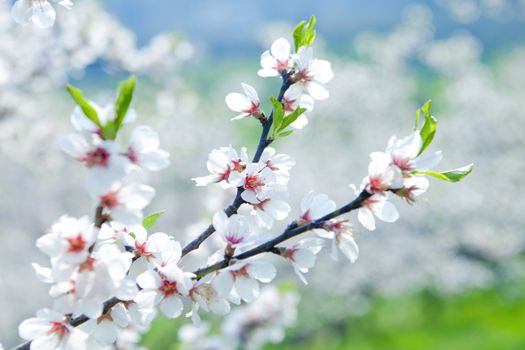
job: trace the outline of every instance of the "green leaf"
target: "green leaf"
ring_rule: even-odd
[[[315,16],[312,16],[308,24],[303,20],[296,26],[293,32],[293,37],[294,41],[295,51],[296,52],[303,46],[307,47],[312,45],[314,41],[316,36],[316,32],[314,28],[316,21]]]
[[[284,116],[283,106],[281,102],[276,99],[276,98],[272,96],[271,95],[270,100],[273,106],[273,110],[272,115],[273,115],[272,128],[272,136],[275,140],[275,137],[279,130],[281,130],[280,128],[283,122]]]
[[[164,214],[164,211],[158,211],[160,212],[156,212],[149,215],[143,219],[142,226],[147,230],[148,230],[154,226],[159,218]]]
[[[296,109],[291,113],[287,116],[284,117],[279,130],[277,131],[281,131],[283,130],[291,124],[298,119],[298,117],[302,115],[306,110],[307,109],[299,107]]]
[[[115,103],[115,119],[111,122],[105,127],[104,132],[107,138],[113,140],[115,139],[120,128],[124,120],[132,100],[136,81],[136,76],[130,76],[129,80],[122,81],[119,85],[119,94]]]
[[[460,168],[439,173],[434,171],[415,171],[414,174],[422,174],[431,176],[448,182],[455,183],[460,181],[473,171],[474,165],[470,164]]]
[[[81,109],[86,117],[90,120],[101,129],[103,129],[98,117],[98,114],[94,107],[91,106],[88,101],[84,99],[83,95],[81,90],[71,85],[66,85],[66,89],[73,99]]]
[[[285,137],[293,133],[294,130],[289,130],[282,132],[278,134],[276,138],[278,138]]]
[[[437,126],[437,119],[431,115],[431,100],[428,100],[421,108],[425,118],[425,121],[420,131],[420,135],[422,140],[422,146],[418,154],[418,155],[422,154],[425,149],[430,145],[434,138]]]

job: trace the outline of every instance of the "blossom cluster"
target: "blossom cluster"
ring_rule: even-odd
[[[261,296],[260,283],[269,283],[277,276],[277,269],[263,253],[274,253],[289,262],[301,280],[307,284],[304,274],[314,267],[317,256],[327,241],[331,242],[331,256],[337,260],[339,250],[353,263],[358,258],[359,249],[354,239],[351,221],[341,216],[357,209],[359,222],[367,229],[375,229],[374,215],[385,222],[396,221],[398,214],[388,197],[391,192],[411,203],[428,188],[427,174],[453,183],[468,175],[471,167],[440,173],[429,170],[442,158],[440,151],[428,156],[421,155],[431,143],[435,133],[436,121],[430,112],[430,103],[425,104],[417,114],[415,132],[403,139],[392,138],[385,152],[372,152],[368,173],[353,201],[340,208],[325,194],[309,191],[302,200],[299,211],[283,233],[269,237],[260,231],[273,228],[274,221],[284,220],[292,211],[287,199],[291,170],[296,163],[291,156],[277,152],[269,144],[288,135],[307,124],[304,113],[312,110],[314,100],[325,100],[329,95],[326,85],[333,77],[330,62],[313,57],[314,18],[307,24],[303,21],[294,32],[295,51],[285,38],[278,39],[261,57],[260,77],[280,77],[282,81],[279,96],[269,98],[274,108],[270,114],[263,113],[257,91],[243,83],[244,94],[232,93],[226,96],[226,105],[239,114],[235,119],[252,117],[262,124],[261,140],[252,159],[244,147],[237,152],[232,146],[217,148],[210,153],[207,164],[209,175],[193,179],[197,186],[217,185],[238,191],[231,206],[214,214],[210,228],[185,247],[165,232],[148,233],[162,213],[144,216],[144,210],[155,195],[154,189],[143,183],[146,172],[161,170],[169,165],[169,154],[161,149],[157,133],[147,126],[134,127],[125,143],[123,130],[136,119],[136,113],[130,108],[135,84],[134,77],[121,83],[116,102],[104,107],[84,99],[81,91],[71,86],[67,88],[77,105],[70,120],[78,133],[66,135],[62,141],[62,150],[86,167],[86,189],[92,198],[96,214],[94,220],[64,216],[37,242],[37,247],[50,258],[50,268],[33,264],[39,278],[50,285],[50,294],[54,300],[52,308],[40,310],[35,317],[22,322],[19,328],[20,337],[30,341],[30,349],[82,349],[109,346],[119,341],[119,333],[126,331],[144,332],[159,312],[168,318],[178,318],[185,310],[194,323],[200,324],[200,311],[226,316],[231,310],[231,304],[253,303]],[[184,270],[180,260],[215,232],[223,240],[221,248],[209,257],[205,267],[193,272]],[[305,238],[280,245],[285,241],[303,233]],[[270,312],[263,299],[259,303]],[[425,119],[418,129],[420,115]]]

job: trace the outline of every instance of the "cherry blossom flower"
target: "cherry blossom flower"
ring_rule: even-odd
[[[157,171],[167,167],[169,164],[169,152],[159,149],[159,141],[157,133],[147,126],[139,126],[134,128],[131,135],[130,144],[126,153],[127,156],[133,165],[144,168],[151,171]]]
[[[134,298],[138,291],[136,284],[127,274],[131,265],[133,254],[120,251],[118,247],[114,245],[105,244],[95,250],[90,257],[71,272],[60,271],[69,276],[69,280],[54,285],[50,293],[55,298],[54,309],[77,316],[84,314],[91,318],[98,319],[102,314],[104,301],[114,296],[122,300],[130,300]]]
[[[271,190],[259,197],[260,201],[257,203],[252,203],[252,209],[251,214],[256,216],[257,226],[270,229],[273,225],[274,220],[284,220],[288,215],[291,210],[290,206],[284,199],[288,192]]]
[[[211,183],[215,183],[224,181],[228,183],[230,182],[230,175],[242,173],[245,169],[248,162],[248,158],[245,147],[241,148],[240,157],[237,153],[231,146],[212,150],[212,151],[209,155],[207,166],[210,175],[202,177],[193,178],[192,180],[196,182],[196,186],[205,186]],[[240,177],[236,177],[236,182],[240,181]],[[237,186],[237,182],[232,185]]]
[[[411,204],[415,203],[417,197],[424,193],[428,190],[429,182],[424,175],[413,175],[404,178],[403,187],[394,191],[395,194],[405,199],[407,203]]]
[[[304,284],[309,284],[303,274],[307,273],[309,269],[315,265],[316,255],[323,247],[323,240],[316,238],[307,238],[287,248],[282,248],[281,256],[289,260],[292,264],[295,272],[299,278]]]
[[[109,191],[96,197],[97,205],[101,206],[110,214],[112,219],[127,225],[132,225],[141,224],[143,216],[142,210],[151,202],[155,194],[155,190],[151,187],[143,184],[131,182],[133,183],[118,184],[114,185]]]
[[[262,163],[252,163],[247,165],[246,170],[240,174],[235,174],[234,181],[238,183],[240,179],[240,184],[244,189],[241,196],[246,202],[258,204],[263,199],[265,198],[265,194],[271,189],[275,189],[274,185],[278,185],[276,182],[276,177],[271,169]]]
[[[86,349],[86,340],[88,336],[78,328],[73,327],[65,321],[65,316],[49,309],[42,309],[37,312],[36,317],[25,320],[19,326],[19,334],[21,338],[32,341],[30,347],[31,350],[54,350],[61,349],[82,350]]]
[[[216,291],[223,297],[230,297],[234,302],[238,302],[239,298],[249,303],[256,299],[259,294],[259,285],[257,281],[264,283],[268,283],[272,281],[276,274],[275,267],[268,262],[260,260],[246,262],[242,261],[238,262],[220,271],[214,279],[212,283]]]
[[[196,282],[189,292],[189,296],[193,302],[191,313],[189,315],[191,317],[194,324],[200,324],[200,318],[198,312],[199,308],[207,312],[211,312],[217,315],[227,315],[230,311],[230,305],[226,298],[221,297],[210,282],[212,277],[209,275],[204,278]]]
[[[304,108],[307,110],[302,114],[290,125],[296,129],[301,129],[308,124],[308,119],[306,113],[312,111],[314,106],[314,99],[310,95],[304,94],[304,87],[299,84],[294,84],[287,89],[282,99],[283,109],[286,116],[292,113],[298,108]]]
[[[391,157],[392,164],[400,169],[405,175],[415,170],[428,170],[434,167],[442,158],[442,152],[440,151],[425,155],[418,155],[423,145],[423,143],[419,131],[415,131],[410,135],[401,139],[399,139],[394,136],[390,139],[385,153]]]
[[[324,237],[332,240],[331,256],[336,262],[338,259],[338,251],[340,250],[345,257],[349,259],[351,263],[354,263],[357,259],[359,255],[359,248],[353,237],[350,223],[346,220],[334,220],[336,219],[330,221],[325,225],[327,230]]]
[[[363,226],[369,230],[375,230],[376,226],[375,224],[374,215],[383,222],[395,222],[399,217],[397,210],[393,204],[389,202],[386,194],[376,193],[362,202],[362,206],[358,209],[358,220]],[[359,192],[355,186],[351,185],[357,196]]]
[[[281,75],[285,72],[289,71],[293,65],[293,61],[291,55],[291,46],[289,42],[284,38],[279,38],[273,42],[270,50],[265,52],[261,55],[260,62],[262,68],[260,68],[257,74],[262,77],[272,77]]]
[[[297,67],[295,75],[296,83],[304,88],[304,89],[313,99],[322,100],[329,98],[329,93],[325,86],[333,77],[333,73],[330,62],[323,60],[313,58],[313,51],[312,47],[301,47],[298,52],[296,57]]]
[[[12,7],[11,14],[14,20],[21,25],[26,25],[31,22],[41,28],[46,28],[50,27],[54,24],[56,17],[56,12],[48,0],[17,0]],[[71,8],[73,4],[70,0],[53,0],[58,3],[58,4],[67,8]]]
[[[286,154],[276,154],[276,150],[271,147],[267,147],[263,152],[260,158],[259,163],[263,163],[272,171],[275,176],[277,182],[284,185],[288,183],[290,176],[290,171],[293,166],[295,166],[295,160],[290,156]]]
[[[96,236],[94,232],[93,226],[89,218],[85,216],[79,219],[67,216],[62,216],[57,223],[52,226],[49,232],[38,239],[36,243],[37,247],[48,256],[61,262],[68,264],[79,264],[85,261],[89,254],[89,250],[95,241]]]
[[[245,217],[235,214],[229,217],[222,211],[218,211],[213,217],[213,225],[218,234],[227,242],[228,246],[234,248],[240,245],[245,244],[249,242],[250,234],[250,229],[248,221]]]
[[[153,270],[148,270],[137,277],[137,284],[142,288],[137,295],[134,300],[141,307],[150,308],[154,306],[158,306],[161,312],[168,318],[176,318],[182,313],[183,307],[181,296],[187,296],[192,286],[192,280],[193,274],[184,272],[174,265],[170,265],[165,267],[158,272]]]
[[[381,194],[389,190],[401,188],[403,185],[403,177],[399,168],[392,165],[390,156],[388,154],[380,152],[375,152],[370,154],[371,160],[368,167],[368,177],[363,181],[367,182],[366,190],[370,193],[377,193]]]
[[[237,93],[231,93],[226,96],[225,101],[228,107],[232,110],[241,114],[231,119],[236,120],[244,118],[250,116],[252,116],[258,119],[261,118],[262,114],[260,107],[260,101],[257,93],[255,89],[251,86],[247,84],[243,83],[241,85],[245,94]]]
[[[86,181],[86,187],[91,194],[100,194],[105,192],[126,175],[126,167],[129,162],[126,157],[121,155],[117,144],[112,141],[102,141],[95,139],[91,145],[80,134],[68,134],[62,140],[62,150],[84,164],[89,169]]]
[[[301,223],[310,223],[318,219],[335,210],[336,206],[335,202],[329,199],[327,195],[310,191],[303,199],[300,206],[301,208],[301,214],[299,219]]]

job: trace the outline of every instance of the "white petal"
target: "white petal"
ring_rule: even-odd
[[[316,258],[315,254],[311,251],[307,249],[298,249],[293,255],[293,259],[298,266],[301,270],[301,272],[306,272],[315,265]]]
[[[358,211],[358,219],[361,224],[367,229],[372,231],[375,230],[375,220],[373,215],[371,211],[367,208],[360,208]]]
[[[236,112],[241,112],[250,108],[251,106],[251,101],[245,96],[239,93],[231,93],[226,96],[225,101],[228,107],[232,110]]]
[[[291,46],[289,42],[284,38],[280,38],[276,40],[272,43],[271,50],[271,54],[277,59],[283,61],[288,59],[290,55],[291,50]]]
[[[324,100],[328,98],[329,97],[329,93],[325,86],[322,84],[318,82],[314,81],[311,81],[306,84],[306,90],[310,96],[316,100]]]
[[[136,280],[138,285],[142,288],[145,289],[154,289],[161,285],[161,280],[157,273],[152,270],[148,270],[138,276]]]
[[[52,333],[52,334],[47,335],[34,339],[31,344],[30,347],[31,350],[56,350],[58,347],[61,341],[59,337],[56,333]]]
[[[354,263],[357,259],[359,254],[359,250],[358,246],[353,238],[350,234],[343,233],[338,237],[337,242],[339,248],[344,255],[349,259],[351,263]]]
[[[77,158],[82,156],[86,154],[89,150],[89,146],[87,142],[81,135],[77,134],[67,134],[62,138],[61,143],[61,148],[64,152],[73,157]]]
[[[170,296],[165,298],[160,302],[159,307],[160,311],[168,318],[174,318],[179,317],[183,310],[183,306],[182,302],[179,297],[175,296]]]
[[[101,345],[108,345],[112,344],[116,341],[118,333],[118,328],[112,321],[104,320],[98,324],[94,331],[92,335],[97,342]]]
[[[239,295],[245,302],[249,303],[253,301],[258,297],[259,293],[259,286],[258,282],[250,278],[241,277],[236,279],[235,284],[235,288]]]
[[[415,163],[415,168],[418,170],[428,170],[434,168],[442,159],[443,158],[442,151],[438,151],[433,153],[420,156],[420,157],[416,158]]]
[[[31,318],[25,320],[20,324],[18,328],[19,336],[25,340],[29,340],[45,335],[50,329],[50,323],[44,319],[38,318]]]
[[[147,126],[138,126],[133,129],[130,141],[130,144],[134,151],[138,153],[144,153],[151,152],[159,148],[159,144],[160,146],[158,135],[151,127]]]
[[[250,102],[253,102],[258,103],[259,101],[258,95],[255,89],[251,86],[247,84],[243,83],[241,83],[241,85],[246,95],[250,100]]]
[[[395,206],[390,202],[386,201],[382,207],[379,211],[375,212],[376,216],[381,220],[385,222],[395,222],[399,217],[399,215]]]
[[[264,283],[269,283],[275,278],[276,274],[276,269],[270,262],[262,261],[253,261],[248,264],[247,269],[248,274],[252,277]]]
[[[170,163],[169,156],[170,156],[169,152],[162,150],[155,150],[139,157],[140,159],[140,165],[146,169],[152,171],[157,171],[166,168]]]
[[[228,271],[224,271],[220,273],[213,279],[212,284],[214,288],[220,296],[224,297],[228,297],[229,294],[233,287],[233,278],[230,272]]]
[[[213,298],[210,303],[210,308],[213,313],[219,315],[225,315],[229,313],[230,309],[230,305],[226,299],[220,298]]]

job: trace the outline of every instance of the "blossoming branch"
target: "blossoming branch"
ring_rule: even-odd
[[[207,163],[208,174],[193,179],[197,186],[219,186],[237,191],[228,208],[214,214],[210,226],[184,246],[170,235],[151,230],[162,213],[144,214],[144,210],[155,196],[155,190],[143,182],[145,172],[161,170],[169,165],[169,153],[161,149],[158,134],[148,126],[135,126],[127,138],[121,132],[138,119],[131,106],[135,85],[134,76],[121,83],[115,102],[107,106],[100,106],[84,97],[81,91],[71,86],[67,89],[77,105],[70,119],[77,132],[65,136],[62,141],[62,150],[86,168],[85,187],[93,202],[94,218],[62,216],[37,242],[37,247],[50,259],[49,266],[33,265],[38,278],[49,285],[53,304],[19,325],[19,336],[27,341],[15,349],[92,349],[121,344],[123,332],[144,333],[159,313],[169,318],[178,318],[184,313],[197,325],[200,321],[200,313],[229,314],[232,304],[252,303],[259,297],[261,283],[270,283],[278,272],[267,256],[277,255],[288,261],[302,282],[307,283],[305,275],[314,267],[317,255],[327,243],[330,247],[330,255],[337,260],[340,252],[353,263],[359,256],[359,248],[352,234],[354,224],[347,214],[357,210],[357,221],[368,230],[376,229],[376,218],[385,222],[394,222],[400,217],[392,200],[397,197],[412,205],[429,187],[428,175],[450,182],[458,182],[471,172],[472,165],[444,172],[432,170],[442,158],[441,152],[428,152],[436,131],[437,121],[431,114],[431,103],[427,102],[417,111],[414,129],[406,138],[391,137],[384,151],[370,153],[368,172],[358,187],[351,185],[356,197],[339,207],[327,195],[311,191],[306,193],[298,210],[293,210],[287,200],[290,171],[295,164],[294,158],[269,146],[306,126],[315,102],[329,98],[327,85],[334,76],[330,62],[314,57],[315,21],[314,17],[307,23],[302,21],[293,32],[293,45],[286,38],[279,38],[261,55],[259,77],[280,78],[281,85],[277,95],[269,98],[273,109],[268,113],[262,109],[260,97],[255,88],[241,83],[242,92],[231,92],[224,101],[234,113],[233,119],[242,123],[257,122],[262,126],[259,142],[250,159],[247,148],[237,150],[230,146],[218,147],[210,152]],[[196,249],[214,233],[222,239],[222,246],[194,271],[185,271],[180,264],[182,258]],[[285,231],[269,237],[261,232],[292,216]]]

